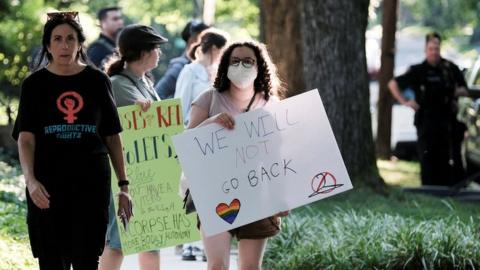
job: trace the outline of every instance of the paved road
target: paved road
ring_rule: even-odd
[[[207,263],[202,261],[199,256],[197,261],[182,261],[180,256],[174,254],[174,247],[170,247],[161,250],[161,269],[164,270],[203,270],[207,269]],[[132,255],[125,257],[121,270],[136,270],[140,268],[138,268],[137,255]],[[230,257],[230,270],[237,270],[237,256],[235,250]]]

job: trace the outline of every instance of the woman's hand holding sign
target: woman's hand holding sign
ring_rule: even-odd
[[[152,101],[150,100],[144,100],[140,99],[135,102],[135,104],[136,104],[140,106],[143,112],[149,111],[148,110],[151,106]]]
[[[211,118],[212,120],[212,122],[214,122],[228,129],[233,129],[235,124],[235,122],[233,118],[230,114],[226,113],[223,112],[216,115]]]
[[[287,211],[283,211],[276,214],[275,216],[278,217],[284,217],[288,216],[290,211],[288,209]]]

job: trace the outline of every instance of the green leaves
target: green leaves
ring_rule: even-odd
[[[419,1],[411,0],[407,0],[401,3],[415,20],[425,26],[430,27],[435,30],[447,35],[456,35],[462,32],[466,26],[470,27],[474,27],[480,23],[477,13],[480,9],[480,6],[477,6],[478,1],[474,0],[442,0],[444,1],[430,0]]]
[[[12,166],[2,161],[0,161],[0,269],[10,269],[14,270],[27,269],[38,269],[36,262],[32,256],[28,242],[28,236],[26,224],[26,216],[25,187],[23,178],[18,165]],[[12,159],[0,150],[0,160],[11,160]]]
[[[0,105],[11,108],[11,104],[19,96],[21,83],[28,73],[34,49],[40,47],[43,25],[46,11],[54,9],[59,10],[76,10],[81,12],[82,20],[82,25],[89,41],[96,37],[98,29],[96,25],[96,15],[99,9],[108,6],[119,6],[123,8],[126,23],[139,23],[153,26],[169,39],[169,43],[162,46],[164,54],[157,69],[152,72],[158,80],[165,71],[169,60],[180,55],[184,51],[185,44],[180,37],[180,33],[188,21],[194,18],[201,19],[202,7],[194,4],[201,1],[158,0],[154,1],[140,0],[84,0],[80,1],[66,0],[26,0],[22,1],[0,1],[0,94]],[[235,1],[216,1],[216,26],[230,33],[237,38],[258,37],[259,10],[256,0],[239,0]],[[15,115],[8,115],[10,123]]]
[[[328,199],[297,210],[293,210],[289,216],[283,219],[282,232],[277,236],[269,240],[268,248],[265,257],[265,269],[434,269],[468,269],[480,267],[480,250],[479,233],[480,225],[479,210],[475,205],[409,194],[405,195],[409,200],[402,202],[398,202],[398,195],[392,194],[387,198],[365,190],[357,190],[342,198],[333,200]],[[423,215],[415,215],[416,205],[423,210]],[[368,197],[369,203],[364,201]]]
[[[37,0],[28,0],[24,1],[9,1],[7,9],[0,9],[0,31],[1,35],[0,42],[0,91],[2,95],[0,95],[0,103],[4,106],[10,108],[12,102],[19,94],[19,90],[22,80],[27,76],[29,64],[33,48],[41,44],[41,28],[39,12],[42,8],[43,1]],[[12,115],[6,115],[10,118],[8,122],[11,122]]]

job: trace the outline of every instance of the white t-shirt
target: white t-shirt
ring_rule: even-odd
[[[194,62],[186,65],[182,70],[177,80],[174,98],[180,98],[181,100],[183,117],[185,126],[189,123],[189,116],[191,107],[191,103],[202,93],[207,90],[212,86],[212,82],[209,80],[209,76],[206,69],[203,65]]]

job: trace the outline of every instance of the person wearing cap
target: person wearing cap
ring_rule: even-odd
[[[174,58],[170,60],[168,68],[163,76],[155,86],[155,90],[162,99],[172,98],[174,96],[177,79],[181,71],[185,65],[190,63],[191,59],[188,55],[188,53],[191,49],[192,45],[196,43],[198,39],[199,34],[206,29],[210,27],[202,22],[196,20],[192,20],[186,25],[181,34],[182,38],[186,43],[186,47],[184,52],[181,56]]]
[[[87,50],[87,54],[90,59],[99,69],[103,69],[104,65],[108,58],[112,56],[115,50],[116,44],[116,38],[121,29],[124,27],[124,22],[122,16],[121,7],[107,7],[99,10],[97,16],[100,26],[101,32],[97,40],[96,40],[89,46]]]
[[[120,58],[111,60],[106,66],[107,73],[110,77],[112,84],[114,98],[118,107],[136,104],[140,105],[144,111],[149,109],[151,102],[160,100],[153,87],[153,83],[149,75],[149,71],[156,67],[161,54],[160,45],[167,42],[167,39],[158,34],[154,29],[148,26],[135,24],[127,26],[120,32],[118,41]],[[109,221],[106,238],[106,244],[103,255],[100,259],[100,269],[108,270],[112,269],[120,269],[123,259],[118,229],[114,211],[113,200],[110,200]],[[141,270],[156,270],[160,269],[160,255],[158,250],[139,253],[139,264]]]

